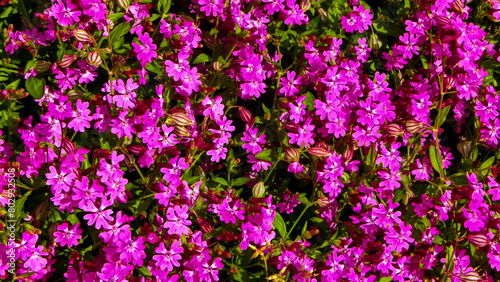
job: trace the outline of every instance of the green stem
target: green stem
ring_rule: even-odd
[[[317,203],[318,202],[314,202],[309,204],[308,204],[304,209],[297,219],[294,223],[290,230],[287,233],[283,239],[283,241],[287,241],[286,240],[294,229],[299,221],[300,221],[301,217],[304,215],[308,208]]]

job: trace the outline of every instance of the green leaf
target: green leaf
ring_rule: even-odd
[[[24,218],[25,214],[23,210],[24,208],[24,204],[29,196],[31,195],[32,190],[31,190],[26,193],[19,199],[16,199],[15,204],[15,220],[21,221]]]
[[[238,178],[234,181],[233,186],[236,186],[234,187],[245,185],[249,180],[250,182],[250,178],[245,177],[241,177],[239,178]]]
[[[270,111],[269,108],[266,107],[264,103],[262,103],[262,107],[264,112],[266,115],[270,115]]]
[[[109,39],[112,44],[113,48],[120,48],[124,41],[124,35],[128,33],[129,32],[131,28],[130,23],[121,23],[116,26],[112,30],[109,35]]]
[[[207,54],[203,53],[199,55],[195,58],[195,59],[192,64],[198,64],[210,61],[210,57]]]
[[[214,181],[222,185],[227,186],[228,186],[228,185],[227,181],[223,178],[219,177],[216,177],[212,179]]]
[[[495,156],[493,156],[489,158],[484,162],[480,165],[478,169],[480,170],[490,168],[494,162],[495,160]]]
[[[431,162],[432,165],[435,170],[441,174],[439,175],[443,175],[442,160],[441,156],[440,155],[436,149],[435,145],[431,145],[433,146],[430,146],[429,150]]]
[[[167,14],[170,8],[172,0],[159,0],[158,3],[158,11],[163,15]]]
[[[270,157],[272,150],[273,149],[266,149],[266,150],[259,152],[255,157],[260,160],[271,161],[272,161],[271,157]]]
[[[274,218],[273,226],[275,227],[282,238],[285,238],[286,234],[287,234],[286,225],[283,219],[279,213],[277,211]]]
[[[447,116],[450,109],[450,106],[448,106],[441,110],[441,111],[438,123],[439,128],[446,120]]]
[[[40,99],[44,96],[45,88],[45,81],[43,78],[31,77],[25,82],[25,84],[26,88],[31,95],[36,99]]]
[[[114,14],[110,14],[109,13],[108,18],[114,22],[116,22],[126,14],[124,13],[112,13]]]

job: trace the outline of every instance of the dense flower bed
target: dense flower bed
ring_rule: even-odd
[[[498,281],[500,268],[500,190],[498,168],[500,129],[498,84],[500,3],[495,0],[387,0],[383,1],[249,0],[157,0],[56,0],[49,3],[17,0],[1,0],[0,24],[3,29],[0,74],[1,101],[0,142],[1,185],[0,278],[24,281],[466,281]]]

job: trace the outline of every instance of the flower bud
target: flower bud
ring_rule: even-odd
[[[194,176],[198,176],[202,179],[205,178],[205,173],[204,169],[200,166],[195,166],[193,174]]]
[[[483,247],[488,245],[491,244],[491,241],[486,235],[474,233],[469,233],[467,236],[467,240],[475,246],[478,247]]]
[[[111,155],[107,149],[95,149],[93,152],[93,157],[96,158],[103,158],[108,159],[112,156]]]
[[[51,222],[53,223],[49,226],[48,230],[48,234],[51,241],[54,241],[54,238],[53,233],[57,231],[57,226],[60,225],[56,222]]]
[[[66,96],[68,96],[68,101],[73,102],[75,102],[81,98],[84,94],[83,92],[76,90],[72,89],[70,90],[69,90]]]
[[[217,72],[221,70],[222,68],[222,64],[220,62],[216,61],[212,63],[212,69]]]
[[[305,13],[311,6],[311,1],[309,0],[301,0],[300,5],[300,9],[304,11]]]
[[[35,65],[35,71],[38,73],[43,73],[51,69],[52,63],[45,61],[37,61]]]
[[[64,55],[62,60],[59,64],[62,68],[66,68],[70,66],[76,59],[76,56],[74,55]]]
[[[126,152],[123,155],[125,156],[123,160],[120,162],[120,166],[125,167],[129,170],[127,171],[131,171],[134,166],[135,159],[130,153]]]
[[[147,150],[146,149],[144,146],[140,145],[129,145],[126,147],[129,152],[137,156],[141,156],[145,154]]]
[[[330,206],[331,202],[328,198],[329,197],[323,196],[322,196],[318,198],[318,206],[321,208],[326,208]]]
[[[81,29],[78,29],[73,32],[74,36],[78,41],[83,42],[90,42],[92,41],[92,37],[85,30]]]
[[[201,230],[205,233],[211,232],[213,229],[213,228],[209,223],[208,221],[203,218],[199,217],[197,219],[198,223],[200,226]]]
[[[252,191],[253,197],[260,198],[264,196],[266,189],[264,185],[264,182],[260,181],[257,184],[256,183],[252,189]]]
[[[370,48],[374,51],[378,51],[382,46],[383,43],[382,42],[376,33],[372,33],[369,38],[368,43],[369,48]]]
[[[130,4],[130,1],[128,0],[117,0],[117,2],[118,6],[124,9],[125,10],[127,10]]]
[[[300,154],[297,149],[296,149],[292,147],[287,147],[285,151],[285,154],[286,160],[290,162],[294,162],[299,161],[300,157]]]
[[[327,157],[331,155],[331,154],[327,149],[320,147],[310,147],[308,151],[309,151],[309,154],[315,157]]]
[[[461,138],[460,142],[457,145],[457,149],[462,156],[464,158],[468,158],[470,154],[471,148],[471,143],[465,139]]]
[[[86,61],[89,65],[97,66],[97,67],[101,65],[102,63],[102,59],[99,53],[97,50],[92,52],[87,56]]]
[[[437,15],[432,18],[438,23],[445,26],[451,23],[451,19],[449,17],[443,16],[437,16]]]
[[[352,145],[348,145],[342,154],[342,156],[345,162],[348,163],[351,161],[354,155],[354,147]]]
[[[454,2],[453,0],[452,6],[452,10],[457,13],[460,14],[464,13],[463,0],[455,0]]]
[[[186,137],[190,136],[190,134],[189,132],[185,127],[181,126],[175,125],[174,132],[176,135]]]
[[[250,111],[243,107],[239,107],[239,113],[241,118],[244,122],[248,123],[252,121],[252,113],[251,115]]]
[[[456,79],[452,76],[446,76],[444,79],[444,85],[445,91],[449,91],[450,90],[454,87],[455,87]]]
[[[382,126],[382,129],[388,133],[390,137],[395,137],[403,134],[404,132],[400,125],[393,123],[389,124],[386,124]]]
[[[181,112],[174,112],[176,113],[172,113],[171,117],[175,125],[180,126],[188,126],[192,125],[192,121],[185,113]]]
[[[483,280],[480,275],[476,272],[475,271],[471,271],[460,275],[459,280],[462,282],[470,282],[481,281]]]
[[[62,140],[62,146],[66,153],[68,153],[72,152],[76,150],[76,146],[75,145],[69,138],[65,137]]]
[[[50,208],[50,206],[48,202],[46,201],[44,201],[37,207],[34,213],[34,216],[37,221],[41,221],[47,218]]]
[[[317,10],[320,16],[322,21],[324,22],[328,22],[328,15],[327,11],[320,7],[321,8],[317,8],[319,9]]]
[[[412,134],[416,133],[423,129],[424,127],[423,123],[412,119],[407,121],[406,122],[405,126],[406,130]]]
[[[298,125],[290,122],[291,123],[285,123],[284,125],[285,129],[293,133],[297,133],[299,128]]]
[[[295,178],[299,180],[308,178],[309,176],[309,168],[307,166],[303,166],[303,168],[302,172],[296,173],[294,175]]]

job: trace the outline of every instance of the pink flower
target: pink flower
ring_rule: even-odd
[[[281,80],[280,85],[283,86],[279,89],[279,93],[287,97],[293,96],[299,93],[299,89],[298,88],[302,83],[302,78],[303,77],[299,76],[295,80],[296,73],[293,71],[287,71],[287,75],[285,79],[285,77],[281,77]]]
[[[153,50],[156,50],[157,46],[153,42],[152,37],[151,39],[149,33],[145,32],[142,34],[138,33],[138,37],[142,45],[139,45],[134,42],[131,43],[134,48],[134,52],[137,53],[137,58],[141,61],[141,65],[144,67],[147,63],[151,62],[157,57],[157,53]]]
[[[248,142],[242,145],[242,148],[246,150],[246,152],[254,155],[262,151],[261,145],[263,145],[266,143],[265,139],[266,135],[264,134],[257,136],[258,134],[258,129],[247,126],[246,127],[246,131],[242,133],[244,134],[240,141],[246,142]]]
[[[85,132],[85,128],[90,128],[90,121],[94,120],[93,119],[90,115],[91,111],[88,109],[89,103],[90,102],[83,102],[83,104],[81,100],[78,100],[76,104],[76,111],[73,112],[73,118],[68,124],[68,128],[73,129],[78,132]]]
[[[79,16],[82,14],[78,6],[71,3],[71,0],[58,0],[52,7],[52,14],[53,16],[61,26],[70,26],[74,24],[74,22],[79,22]]]
[[[397,231],[392,225],[385,232],[385,236],[384,238],[387,244],[389,249],[397,251],[399,253],[404,249],[408,249],[410,245],[408,244],[416,241],[410,237],[412,234],[411,230],[413,226],[409,225],[405,226],[405,223],[400,223],[399,227],[397,227]]]
[[[299,146],[307,148],[311,145],[315,143],[313,138],[317,135],[314,132],[315,125],[311,125],[312,119],[307,119],[301,127],[299,127],[298,133],[293,133],[289,132],[288,135],[290,138],[289,144],[296,144]]]
[[[113,202],[112,200],[108,200],[105,198],[101,198],[101,202],[98,209],[94,203],[83,206],[83,210],[90,213],[86,214],[83,218],[88,221],[88,223],[90,226],[95,224],[95,228],[100,231],[101,227],[108,228],[109,224],[108,221],[113,221],[112,213],[113,215],[113,210],[105,208],[112,206]]]
[[[67,245],[69,249],[70,248],[79,244],[78,240],[82,238],[82,235],[79,235],[84,231],[78,228],[81,224],[77,223],[70,228],[69,227],[67,222],[63,223],[56,228],[60,231],[57,231],[53,233],[55,242],[60,243],[62,247],[63,246]]]
[[[135,128],[132,126],[134,118],[129,118],[127,117],[128,113],[128,111],[120,111],[119,115],[118,117],[111,120],[112,124],[111,125],[111,131],[112,133],[117,135],[118,138],[122,138],[123,136],[127,136],[128,138],[132,138],[132,134],[136,134]]]
[[[191,226],[191,222],[192,221],[188,220],[189,215],[188,210],[189,209],[187,205],[183,205],[182,208],[178,205],[168,208],[166,216],[167,220],[164,224],[163,227],[168,229],[168,234],[172,235],[175,234],[185,234],[185,235],[189,234],[190,230],[187,226]]]
[[[200,11],[205,13],[206,16],[209,17],[213,14],[213,17],[217,17],[222,13],[224,8],[225,8],[224,3],[224,1],[220,0],[199,0],[198,3],[200,6]]]
[[[159,243],[159,247],[155,248],[155,253],[159,254],[152,257],[157,263],[158,266],[163,270],[172,271],[174,266],[179,268],[180,264],[179,262],[182,258],[181,254],[182,254],[184,250],[179,241],[174,241],[171,246],[169,250],[167,250],[163,241]]]

